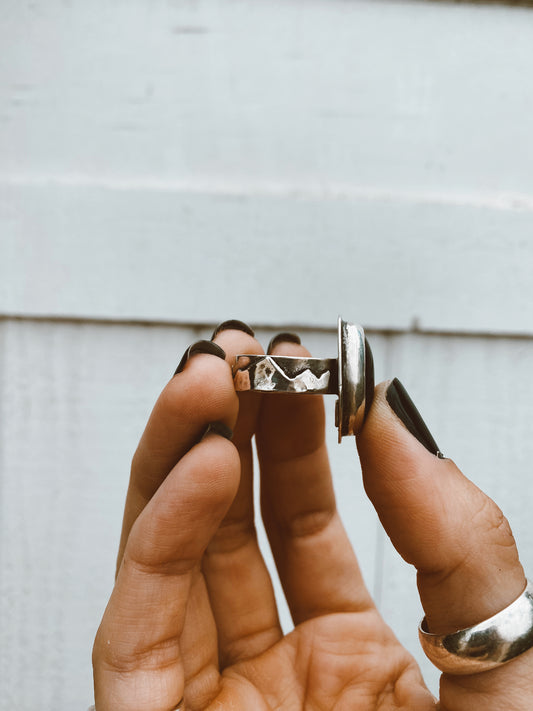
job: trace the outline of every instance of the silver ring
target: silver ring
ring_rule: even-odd
[[[419,627],[419,639],[425,653],[432,663],[443,672],[455,675],[465,675],[486,671],[511,661],[533,647],[533,584],[528,580],[525,590],[517,599],[502,611],[475,626],[444,635],[437,635],[427,632],[425,617]]]
[[[243,354],[237,356],[234,368],[234,383],[237,391],[253,390],[270,393],[338,394],[335,422],[339,435],[339,443],[343,436],[357,434],[361,429],[371,404],[374,390],[374,374],[372,354],[362,327],[354,324],[348,323],[338,318],[338,358],[317,359],[280,356]]]

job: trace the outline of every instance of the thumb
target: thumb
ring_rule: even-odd
[[[240,472],[240,462],[236,448],[227,439],[231,431],[221,423],[213,423],[201,441],[184,455],[171,471],[133,524],[113,592],[97,634],[93,651],[94,680],[96,709],[103,711],[128,711],[141,708],[159,711],[176,708],[176,702],[183,698],[187,680],[196,678],[203,692],[209,697],[219,678],[212,673],[212,661],[216,656],[216,638],[211,611],[199,569],[201,558],[236,494]],[[194,626],[193,635],[187,635],[187,623]]]
[[[416,567],[419,591],[429,630],[434,633],[447,633],[479,623],[506,607],[521,594],[527,584],[509,524],[496,504],[461,473],[452,460],[442,457],[432,436],[402,384],[395,380],[377,386],[374,402],[358,442],[365,488],[393,544],[404,559]]]

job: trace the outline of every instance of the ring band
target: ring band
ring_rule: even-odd
[[[354,324],[348,323],[339,318],[338,323],[338,358],[329,358],[323,359],[265,355],[238,354],[234,367],[234,384],[237,391],[255,390],[270,393],[337,394],[336,419],[340,442],[343,436],[357,434],[361,429],[370,407],[374,389],[374,374],[372,354],[362,327]]]
[[[486,620],[474,626],[447,635],[437,635],[429,633],[426,629],[426,618],[419,625],[419,639],[424,652],[433,664],[443,672],[454,675],[463,675],[477,673],[489,670],[511,661],[533,647],[533,583],[528,580],[525,590],[516,600],[503,610]]]

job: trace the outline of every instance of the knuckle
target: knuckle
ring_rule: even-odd
[[[139,579],[163,580],[171,577],[178,579],[191,573],[197,565],[197,561],[195,557],[180,556],[171,548],[154,545],[149,533],[143,541],[136,541],[135,550],[131,550],[132,546],[126,549],[123,561],[123,567],[129,569],[129,573]]]
[[[514,537],[509,523],[502,511],[493,500],[478,490],[478,495],[471,509],[470,517],[462,526],[454,528],[453,534],[449,534],[448,538],[447,553],[431,571],[432,577],[438,579],[441,584],[466,569],[476,568],[480,559],[498,561],[502,552],[504,556],[509,552],[513,556],[516,550]]]
[[[153,670],[159,672],[165,668],[176,665],[179,661],[179,651],[177,638],[173,636],[166,639],[159,640],[155,643],[144,644],[143,639],[137,640],[134,644],[123,642],[117,644],[110,638],[102,638],[97,636],[93,649],[92,659],[94,668],[121,676],[127,677],[131,674],[141,670],[146,673]]]
[[[219,554],[230,554],[241,550],[250,544],[257,545],[257,535],[255,526],[252,516],[235,519],[226,517],[222,522],[212,538],[207,548],[206,553],[207,557]]]
[[[287,535],[291,538],[308,538],[319,535],[329,526],[336,512],[335,508],[324,508],[315,510],[302,511],[286,519],[282,524]]]
[[[488,540],[500,547],[506,548],[515,546],[515,540],[509,522],[500,508],[493,502],[489,499],[490,504],[486,504],[485,530]]]
[[[507,539],[512,536],[511,528],[503,512],[493,500],[480,492],[480,494],[477,505],[473,513],[472,518],[473,529],[478,530],[480,535],[492,537],[500,537]]]

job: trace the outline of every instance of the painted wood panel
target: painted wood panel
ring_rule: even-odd
[[[204,323],[223,316],[238,301],[243,316],[260,324],[290,323],[328,327],[339,312],[356,303],[357,319],[375,327],[532,334],[533,201],[530,129],[533,89],[521,79],[533,65],[533,16],[530,9],[480,5],[369,0],[319,2],[275,1],[188,2],[111,4],[53,1],[6,5],[0,25],[0,313]]]
[[[531,196],[533,148],[529,139],[533,92],[521,78],[532,63],[533,25],[530,9],[478,5],[387,0],[311,1],[303,5],[297,0],[217,0],[113,3],[52,0],[9,4],[2,10],[0,80],[2,89],[0,149],[3,175],[45,179],[84,176],[104,182],[142,178],[183,180],[188,184],[205,180],[245,186],[256,182],[323,187],[331,183],[391,189],[483,194],[517,193]]]
[[[234,315],[264,327],[258,331],[266,343],[275,326],[300,325],[313,351],[326,357],[335,351],[334,324],[338,313],[369,326],[379,378],[397,375],[406,383],[444,451],[502,506],[512,523],[527,571],[533,569],[533,548],[527,532],[533,493],[529,473],[532,457],[530,376],[533,363],[533,149],[530,139],[533,89],[523,78],[533,66],[533,14],[530,8],[384,0],[308,0],[215,0],[119,3],[40,1],[4,4],[0,10],[0,625],[0,711],[85,708],[91,697],[90,646],[111,586],[129,460],[153,402],[189,341],[208,334],[214,322]],[[392,549],[363,493],[353,446],[336,444],[331,402],[328,411],[332,461],[340,508],[367,580],[387,620],[420,661],[434,690],[437,678],[418,650],[416,630],[419,614],[413,574]],[[529,336],[488,338],[486,333]],[[285,627],[291,623],[280,599]]]
[[[130,458],[155,398],[170,375],[187,344],[210,333],[208,329],[118,325],[3,321],[0,325],[1,364],[0,387],[1,418],[0,443],[2,474],[0,481],[0,626],[3,634],[0,649],[0,708],[31,711],[39,706],[61,710],[84,707],[91,694],[90,652],[92,639],[110,591]],[[398,375],[406,384],[443,450],[503,507],[513,526],[526,570],[533,569],[533,549],[528,532],[533,492],[530,475],[533,441],[529,431],[533,406],[528,386],[533,360],[533,340],[369,333],[375,354],[378,379]],[[359,558],[365,578],[389,624],[421,662],[435,690],[437,676],[423,660],[415,637],[420,610],[415,592],[414,575],[391,548],[362,489],[354,444],[337,445],[333,420],[333,401],[327,403],[330,451],[340,510]],[[303,337],[316,355],[329,356],[336,350],[334,332],[308,333]],[[259,336],[266,343],[273,331],[259,330]],[[285,628],[291,626],[285,607],[281,606]]]
[[[339,313],[373,328],[532,334],[533,325],[533,213],[458,206],[418,205],[392,200],[383,202],[361,199],[314,200],[300,197],[187,195],[140,189],[133,192],[45,186],[1,189],[0,206],[5,230],[0,241],[0,311],[4,313],[192,323],[207,323],[237,312],[246,320],[261,324],[293,324],[331,328]]]
[[[174,369],[187,345],[202,336],[209,337],[209,330],[82,324],[58,324],[4,321],[0,323],[1,354],[0,385],[1,420],[0,539],[0,627],[3,633],[0,648],[0,709],[34,710],[38,706],[59,711],[83,707],[92,698],[90,656],[94,636],[112,586],[115,558],[130,460],[153,403]],[[355,448],[348,445],[331,447],[338,460],[338,484],[345,492],[340,501],[350,535],[368,542],[360,559],[371,586],[375,577],[374,563],[378,532],[376,515],[364,496],[357,465]],[[335,354],[335,334],[310,335],[307,340],[316,351]],[[336,441],[333,414],[333,397],[328,408],[332,446]],[[291,625],[285,605],[281,611],[285,628]],[[259,533],[273,571],[265,534]],[[265,344],[273,334],[261,332]]]

